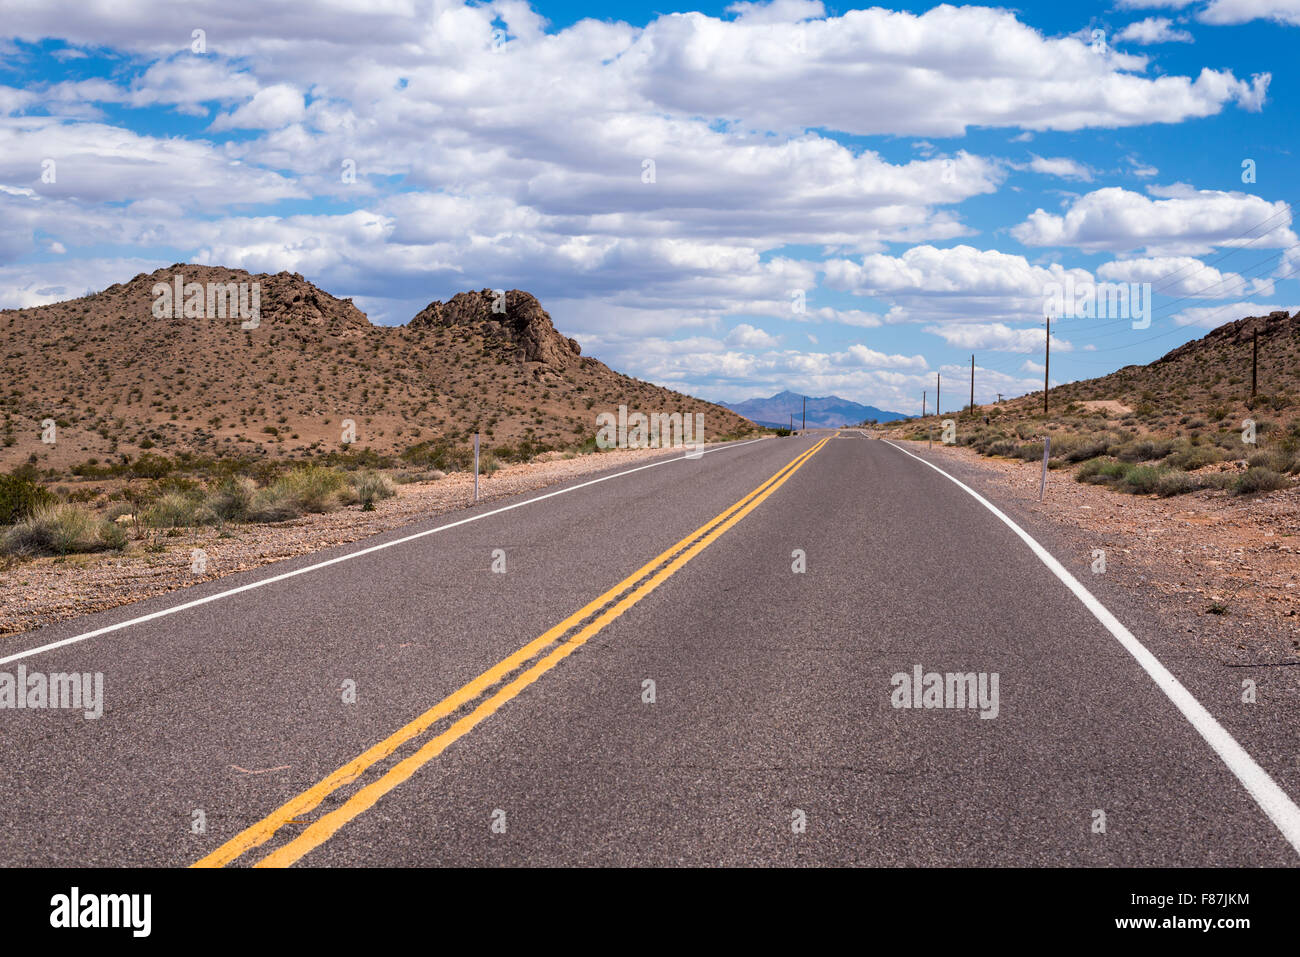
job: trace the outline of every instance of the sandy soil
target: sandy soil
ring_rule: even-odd
[[[1076,403],[1082,408],[1090,410],[1099,410],[1119,415],[1129,413],[1133,411],[1130,407],[1117,400],[1088,400]]]

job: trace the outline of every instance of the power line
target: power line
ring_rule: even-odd
[[[1232,242],[1232,240],[1239,239],[1285,214],[1289,215],[1292,211],[1290,204],[1283,201],[1283,208],[1261,222],[1239,234],[1225,241],[1211,244],[1222,246]],[[1264,238],[1266,238],[1272,229],[1247,243],[1231,247],[1219,257],[1207,263],[1201,263],[1197,260],[1200,270],[1218,263]],[[1153,283],[1162,283],[1194,265],[1189,264],[1161,278],[1153,281]]]
[[[1272,229],[1246,243],[1232,247],[1216,258],[1204,263],[1197,260],[1152,281],[1152,292],[1162,291],[1169,280],[1195,266],[1198,272],[1206,270],[1267,237]],[[1229,239],[1221,242],[1227,243],[1243,237],[1283,215],[1289,215],[1292,211],[1290,204],[1284,203],[1284,208],[1257,224]],[[1270,258],[1263,260],[1264,265],[1270,262],[1272,255],[1283,256],[1288,252],[1300,247],[1300,242],[1287,247],[1280,247],[1275,254],[1270,254]],[[1104,328],[1128,321],[1124,317],[1095,325],[1094,329]],[[1229,281],[1226,278],[1208,288]]]
[[[1207,262],[1197,260],[1152,281],[1152,292],[1168,287],[1168,282],[1191,268],[1196,270],[1192,275],[1205,271],[1269,236],[1276,225],[1273,221],[1292,214],[1292,205],[1283,201],[1281,208],[1260,222],[1227,239],[1212,243],[1221,246],[1227,245],[1267,226],[1271,228],[1246,242],[1231,246],[1219,256]],[[1289,252],[1300,247],[1300,242],[1289,246],[1280,248],[1266,258],[1242,270],[1222,276],[1220,280],[1192,293],[1175,298],[1158,309],[1152,309],[1152,319],[1158,313],[1166,313],[1178,303],[1192,299],[1205,298],[1204,293],[1230,282],[1235,282],[1283,257]],[[1103,354],[1155,341],[1186,330],[1186,325],[1177,326],[1156,335],[1106,348],[1087,351]],[[1024,378],[1023,372],[1006,368],[998,356],[992,361],[982,360],[981,368],[1012,378]],[[1092,332],[1133,321],[1123,317],[1090,326]],[[1083,339],[1085,345],[1112,338],[1125,330]],[[1070,354],[1075,363],[1086,365],[1105,366],[1111,363],[1091,361],[1074,357],[1072,350]],[[1009,355],[1005,361],[1023,366],[1029,360],[1025,352],[1025,359],[1018,360]],[[1050,354],[1050,331],[1045,337],[1045,355]],[[1072,346],[1080,340],[1072,336],[1068,342]],[[1224,310],[1231,308],[1235,304],[1224,304]]]
[[[1300,242],[1277,252],[1239,272],[1227,274],[1218,281],[1193,292],[1173,299],[1152,310],[1152,318],[1159,318],[1159,314],[1168,313],[1179,302],[1209,298],[1233,298],[1206,295],[1218,287],[1252,277],[1254,273],[1269,266],[1273,263],[1275,256],[1281,256],[1294,249],[1300,248]],[[1121,323],[1131,322],[1131,317],[1109,321],[1089,328],[1095,329],[1102,328]],[[1096,341],[1113,337],[1114,332],[1103,336],[1096,337]],[[1242,289],[1241,295],[1251,294]]]

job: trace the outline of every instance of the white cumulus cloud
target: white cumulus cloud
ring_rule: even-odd
[[[1088,251],[1127,251],[1142,248],[1153,254],[1204,254],[1215,247],[1248,244],[1261,248],[1286,247],[1298,241],[1290,228],[1291,214],[1287,202],[1271,202],[1251,194],[1183,188],[1165,190],[1166,198],[1153,198],[1118,187],[1110,187],[1093,191],[1073,200],[1061,216],[1039,209],[1011,230],[1013,236],[1027,246],[1069,246]]]
[[[1190,32],[1173,27],[1172,21],[1167,18],[1151,17],[1129,24],[1115,36],[1118,42],[1133,42],[1144,45],[1175,42],[1193,43],[1193,37]]]

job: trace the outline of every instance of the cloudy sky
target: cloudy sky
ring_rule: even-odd
[[[975,353],[977,402],[1041,388],[1045,291],[1054,283],[1151,282],[1155,301],[1149,329],[1118,318],[1057,318],[1052,327],[1052,381],[1090,377],[1151,359],[1225,321],[1299,303],[1300,260],[1290,207],[1300,179],[1293,143],[1300,124],[1300,0],[1118,0],[1070,5],[834,7],[815,0],[703,3],[404,0],[5,0],[0,29],[0,306],[27,306],[73,297],[181,260],[267,271],[292,270],[391,325],[465,288],[522,288],[537,294],[563,332],[618,370],[713,399],[736,400],[789,388],[914,413],[939,372],[952,383],[945,409],[959,404]]]

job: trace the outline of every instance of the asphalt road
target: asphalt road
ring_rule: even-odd
[[[1182,704],[1023,538],[958,484],[891,444],[849,430],[715,447],[707,454],[487,505],[367,540],[30,633],[0,645],[0,671],[102,672],[106,705],[101,719],[53,710],[0,710],[0,864],[227,866],[722,864],[1007,865],[1295,865],[1294,763],[1298,708],[1272,706],[1272,721],[1244,727],[1234,711],[1241,677],[1174,653],[1180,639],[1137,605],[1111,609],[1137,642],[1154,652],[1252,769]],[[895,707],[924,700],[896,686],[920,671],[986,676],[984,707]]]

